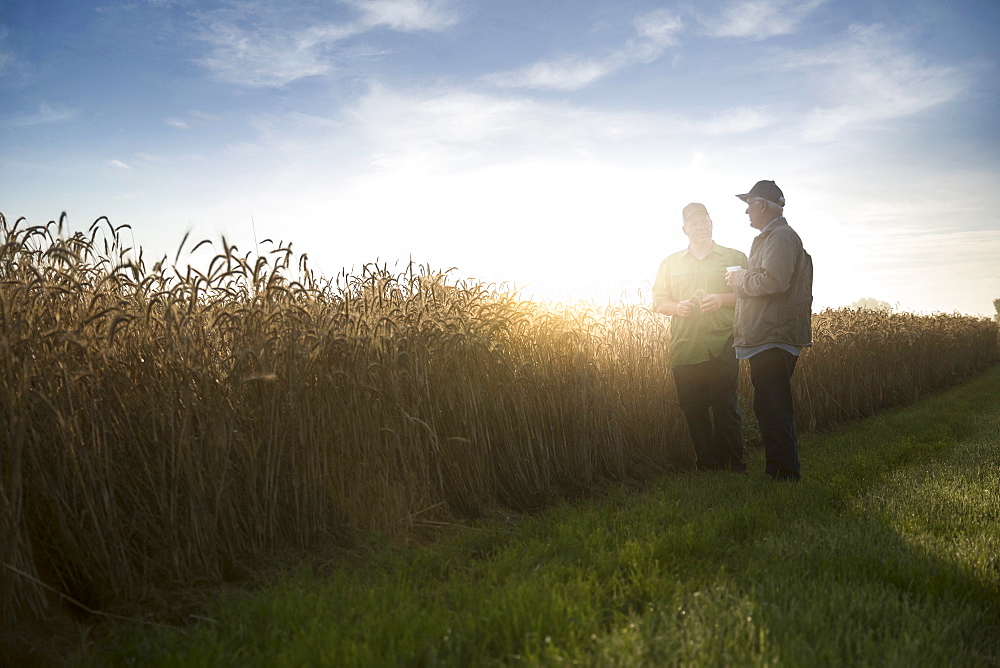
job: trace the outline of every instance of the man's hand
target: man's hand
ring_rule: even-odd
[[[726,283],[731,287],[735,287],[741,285],[747,272],[744,268],[732,271],[728,271],[725,276]]]
[[[704,296],[701,300],[701,310],[705,313],[710,313],[719,310],[723,304],[722,296],[712,293]]]
[[[689,317],[694,311],[696,304],[690,300],[683,300],[678,302],[675,311],[677,316],[682,317]]]

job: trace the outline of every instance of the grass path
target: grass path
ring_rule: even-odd
[[[423,547],[367,546],[351,560],[315,574],[307,568],[261,591],[226,595],[201,621],[176,631],[158,632],[124,625],[94,638],[77,661],[84,664],[197,665],[596,665],[984,666],[1000,664],[1000,367],[918,404],[802,441],[803,483],[773,483],[764,477],[761,451],[751,451],[749,476],[698,473],[671,475],[641,492],[618,487],[603,498],[559,505],[539,515],[481,527]]]

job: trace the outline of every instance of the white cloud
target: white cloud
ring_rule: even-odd
[[[34,113],[26,114],[10,117],[0,121],[0,126],[9,127],[27,127],[46,124],[66,122],[77,116],[78,111],[65,108],[56,108],[46,104],[41,104]]]
[[[545,61],[540,61],[517,70],[489,75],[486,80],[500,87],[558,90],[578,90],[630,66],[649,63],[659,58],[667,48],[676,43],[676,36],[683,26],[681,19],[667,10],[658,10],[635,18],[636,36],[632,38],[621,48],[602,58],[595,58],[577,55]]]
[[[541,61],[513,72],[490,75],[487,80],[501,87],[559,90],[575,90],[583,88],[621,68],[622,64],[621,59],[611,58],[601,61],[577,56],[551,61]]]
[[[430,31],[443,31],[455,25],[459,20],[458,16],[452,9],[449,2],[441,0],[354,0],[349,3],[353,5],[363,14],[362,24],[369,27],[385,26],[390,29],[404,32],[425,30]]]
[[[152,154],[141,152],[137,152],[135,155],[136,158],[144,163],[162,165],[174,165],[175,163],[174,159],[166,156]]]
[[[664,47],[674,45],[676,41],[676,35],[683,26],[682,20],[674,14],[666,10],[658,10],[639,16],[634,21],[637,35],[655,45]]]
[[[742,107],[726,110],[718,113],[705,121],[691,122],[690,125],[692,133],[700,131],[712,135],[720,135],[735,134],[760,129],[774,123],[773,119],[762,108],[748,108]]]
[[[566,105],[547,104],[526,99],[445,89],[408,94],[377,86],[351,110],[349,122],[369,143],[374,162],[382,166],[418,163],[427,169],[453,168],[458,164],[478,164],[486,155],[496,159],[510,159],[514,156],[532,157],[573,154],[578,155],[595,141],[628,136],[649,123],[638,114],[597,113],[578,110]]]
[[[813,110],[806,119],[803,131],[803,139],[817,141],[833,139],[840,131],[853,126],[861,126],[874,122],[910,116],[955,99],[970,85],[968,77],[960,68],[932,64],[906,49],[880,25],[868,26],[853,25],[850,29],[847,41],[823,52],[797,54],[786,61],[788,69],[807,71],[812,78],[819,78],[825,85],[824,95],[826,104]]]
[[[596,151],[618,145],[634,147],[638,141],[647,148],[654,145],[673,146],[679,137],[694,139],[746,132],[768,126],[774,121],[763,108],[732,108],[704,118],[697,118],[624,111],[620,112],[586,109],[559,102],[546,102],[518,96],[478,93],[460,89],[441,89],[406,93],[374,85],[370,92],[347,113],[346,126],[337,131],[367,138],[376,163],[386,165],[418,159],[428,168],[474,162],[484,156],[499,159],[574,157],[586,158]],[[320,133],[311,132],[312,142]]]
[[[192,110],[188,113],[193,116],[202,120],[209,121],[213,121],[220,120],[221,117],[219,115],[206,112],[198,110]]]
[[[107,161],[106,160],[106,164],[113,167],[124,170],[132,170],[131,166],[122,161],[115,159],[111,159]]]
[[[242,156],[306,156],[326,166],[340,161],[357,169],[390,169],[406,165],[408,169],[439,172],[505,162],[575,159],[590,160],[597,154],[616,151],[623,155],[662,153],[656,162],[676,159],[677,144],[748,132],[771,125],[774,121],[767,108],[731,108],[703,118],[627,111],[609,111],[575,107],[564,102],[536,100],[529,97],[500,93],[491,94],[447,86],[406,92],[375,83],[366,94],[334,118],[298,113],[262,116],[254,120],[257,137],[229,148]]]
[[[326,74],[331,66],[317,47],[321,43],[338,39],[330,34],[317,34],[317,29],[297,30],[282,30],[262,12],[250,17],[249,25],[239,25],[243,16],[234,16],[229,13],[216,14],[206,21],[200,36],[211,45],[210,53],[199,59],[200,64],[208,68],[218,80],[251,87],[279,87],[296,80],[312,76]]]
[[[707,18],[701,20],[708,34],[719,37],[739,37],[760,40],[772,37],[794,33],[804,18],[827,0],[739,0],[728,5],[718,17]]]
[[[209,53],[197,60],[220,80],[249,87],[280,87],[294,81],[312,76],[326,75],[334,70],[337,44],[378,28],[406,32],[426,30],[438,31],[447,29],[459,20],[444,0],[349,0],[345,3],[361,15],[357,20],[340,22],[316,22],[301,7],[256,0],[199,15],[200,24],[199,37],[210,45]]]
[[[166,125],[178,129],[185,130],[189,130],[191,126],[188,123],[181,119],[169,118],[164,121]]]

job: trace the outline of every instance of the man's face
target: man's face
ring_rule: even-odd
[[[698,212],[691,215],[684,223],[683,230],[692,243],[704,243],[712,240],[713,226],[712,220],[706,212]]]
[[[751,227],[760,230],[770,222],[768,219],[768,208],[765,200],[758,197],[748,197],[746,213],[749,217]]]

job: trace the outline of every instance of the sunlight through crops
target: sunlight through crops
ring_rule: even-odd
[[[452,281],[448,274],[415,265],[399,275],[369,264],[358,274],[319,279],[287,246],[245,255],[225,243],[203,270],[162,260],[148,268],[107,219],[98,219],[86,234],[64,235],[62,223],[31,227],[10,226],[0,214],[0,355],[3,437],[0,445],[1,605],[6,623],[46,612],[54,591],[94,608],[137,595],[153,584],[220,579],[233,561],[285,545],[306,546],[318,537],[353,527],[402,536],[423,525],[472,518],[497,507],[523,510],[620,480],[649,478],[691,463],[692,455],[670,377],[667,320],[638,305],[538,305],[488,285]],[[814,316],[816,346],[805,354],[796,376],[800,425],[808,430],[859,417],[960,379],[997,361],[997,327],[992,321],[957,315],[917,316],[841,309]]]

